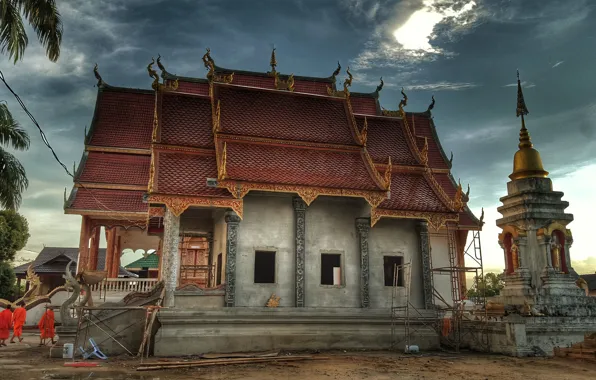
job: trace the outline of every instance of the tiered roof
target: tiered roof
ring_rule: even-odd
[[[123,89],[106,85],[96,71],[99,90],[92,127],[86,139],[86,150],[77,173],[77,184],[66,206],[67,212],[80,214],[117,213],[148,218],[150,225],[161,224],[151,220],[163,217],[163,203],[179,215],[189,206],[221,207],[232,208],[242,217],[242,199],[249,191],[271,191],[297,193],[308,205],[320,195],[362,197],[370,204],[372,225],[383,217],[427,219],[436,228],[451,220],[467,228],[479,228],[481,224],[466,207],[467,196],[450,175],[451,164],[442,150],[430,112],[405,113],[407,101],[405,95],[397,111],[382,110],[378,100],[383,83],[373,93],[350,93],[352,76],[349,72],[342,89],[335,85],[340,66],[329,78],[318,78],[283,75],[276,71],[277,62],[272,54],[271,71],[264,73],[228,70],[216,66],[208,51],[203,60],[208,71],[207,79],[182,77],[167,72],[158,58],[157,65],[161,70],[162,84],[151,63],[147,70],[153,79],[152,90]]]

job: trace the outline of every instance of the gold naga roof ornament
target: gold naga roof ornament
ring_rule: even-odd
[[[294,86],[295,82],[293,73],[289,76],[287,80],[285,81],[279,78],[279,73],[275,71],[274,78],[274,84],[276,89],[279,90],[286,90],[292,92],[294,91]]]
[[[164,66],[161,62],[161,57],[158,53],[158,57],[156,63],[153,58],[152,57],[152,61],[148,67],[149,76],[155,79],[151,87],[156,90],[158,89],[164,91],[174,91],[178,90],[179,82],[177,78],[174,82],[169,81],[169,83],[159,83],[159,78],[154,76],[158,74],[153,70],[152,65],[157,63],[157,65],[161,72],[161,77],[164,78],[165,76],[166,70]]]
[[[450,155],[449,161],[450,167],[452,164],[454,156],[452,151],[451,150]]]
[[[384,174],[384,179],[387,191],[390,191],[391,187],[392,164],[391,156],[388,157],[388,162],[386,170]]]
[[[384,82],[382,77],[380,77],[380,83],[377,87],[375,92],[378,94],[383,88],[384,86]]]
[[[227,172],[226,168],[227,162],[227,142],[224,142],[223,148],[221,154],[220,165],[218,169],[218,180],[225,180],[227,176]]]
[[[273,77],[275,77],[277,73],[276,68],[277,64],[276,55],[275,53],[276,49],[274,46],[271,53],[270,63],[271,69],[271,71],[267,74]]]
[[[362,129],[360,132],[361,142],[363,146],[366,146],[367,142],[367,136],[368,128],[367,119],[365,116],[364,120],[364,124]]]
[[[460,181],[458,178],[458,184],[457,188],[456,193],[453,200],[453,205],[454,211],[461,211],[464,205],[463,194],[463,189]]]
[[[335,90],[328,86],[327,89],[328,95],[331,96],[345,98],[349,98],[350,94],[348,87],[351,87],[353,79],[353,75],[350,72],[350,68],[348,67],[346,71],[348,78],[344,79],[343,90],[339,91]]]
[[[428,163],[428,148],[429,150],[428,142],[428,138],[426,137],[424,137],[424,143],[423,147],[420,151],[420,155],[422,162],[422,164],[426,166]]]
[[[465,194],[465,198],[468,199],[469,199],[470,190],[470,186],[468,183],[467,188],[467,190]]]
[[[544,170],[540,154],[533,146],[528,130],[526,129],[524,116],[529,113],[524,100],[521,83],[519,76],[519,71],[517,71],[517,101],[516,116],[521,118],[521,128],[519,134],[519,142],[518,146],[519,150],[515,153],[514,158],[513,173],[508,177],[513,180],[528,178],[547,178],[548,172]]]
[[[105,85],[105,83],[99,73],[98,68],[98,64],[96,63],[93,70],[95,78],[97,79],[97,86],[100,87],[104,85]]]
[[[341,66],[339,61],[338,60],[336,70],[332,73],[331,77],[334,83],[336,82],[336,78],[339,74],[341,70]]]
[[[480,224],[481,224],[485,223],[483,222],[485,214],[484,212],[484,208],[482,208],[481,211],[481,215],[479,219]]]
[[[155,90],[157,91],[159,88],[159,77],[157,73],[153,68],[154,63],[155,65],[155,60],[156,59],[152,58],[152,61],[148,64],[147,69],[149,76],[154,79],[153,80],[151,87]]]
[[[206,48],[206,52],[202,58],[204,64],[208,71],[207,75],[207,79],[211,82],[219,82],[228,84],[232,83],[234,74],[235,73],[218,75],[215,72],[215,64],[213,60],[210,55],[210,48]]]
[[[407,104],[408,97],[404,91],[404,89],[402,86],[401,93],[403,97],[400,101],[399,105],[398,106],[398,110],[392,110],[382,109],[382,114],[383,116],[394,117],[401,117],[405,119],[405,112],[403,109]]]

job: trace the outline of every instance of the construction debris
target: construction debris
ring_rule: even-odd
[[[203,359],[211,359],[234,358],[245,358],[268,357],[276,357],[279,355],[279,351],[267,351],[263,352],[243,353],[220,353],[222,354],[215,353],[209,354],[205,354],[200,357]]]
[[[224,359],[204,360],[184,362],[158,363],[147,363],[137,367],[137,371],[145,371],[156,370],[190,368],[223,365],[268,363],[289,362],[293,361],[316,360],[325,360],[329,358],[309,355],[304,355],[302,356],[272,357],[240,358]]]

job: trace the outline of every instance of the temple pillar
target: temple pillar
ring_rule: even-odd
[[[213,262],[213,234],[214,233],[210,232],[207,234],[208,254],[208,266],[209,270],[208,274],[207,285],[208,288],[212,287],[215,281],[214,280],[215,274]]]
[[[158,245],[157,253],[158,255],[158,280],[162,280],[163,279],[162,275],[163,261],[163,238],[160,238]]]
[[[106,252],[104,269],[108,272],[108,278],[113,278],[113,272],[112,270],[114,258],[115,242],[116,235],[115,232],[115,226],[109,229],[105,227],[106,245],[107,245]]]
[[[293,200],[295,219],[295,307],[305,307],[305,295],[304,291],[305,285],[305,215],[307,204],[299,197],[295,197]]]
[[[165,292],[164,307],[174,307],[174,293],[176,289],[178,281],[178,276],[180,264],[179,244],[180,238],[180,216],[176,216],[169,208],[166,208],[164,219],[163,253],[162,266],[162,279],[164,283]]]
[[[578,278],[579,276],[578,274],[572,266],[571,261],[570,253],[570,249],[573,243],[573,239],[571,235],[567,235],[565,239],[565,258],[567,265],[568,273],[573,276],[571,277]]]
[[[118,278],[120,265],[121,254],[122,250],[121,243],[121,236],[118,236],[117,232],[118,230],[117,229],[115,233],[116,237],[114,239],[114,246],[112,263],[111,274],[111,278]],[[116,228],[118,227],[113,227]]]
[[[225,307],[235,307],[235,302],[236,259],[237,251],[237,238],[240,219],[236,213],[232,211],[228,211],[225,215],[225,221],[227,225],[226,252],[226,258],[225,303]]]
[[[89,216],[82,216],[79,247],[79,254],[77,262],[77,274],[84,269],[88,268],[88,263],[89,259],[88,255],[89,245]]]
[[[361,265],[360,270],[361,274],[360,279],[361,307],[364,308],[368,308],[370,304],[369,293],[369,261],[368,240],[368,236],[370,228],[370,218],[356,218],[356,226],[359,236]]]
[[[417,225],[417,230],[419,237],[419,248],[421,260],[423,287],[423,292],[424,304],[426,309],[432,309],[434,304],[433,291],[433,282],[430,252],[430,240],[428,228],[428,222],[424,221],[420,221]]]
[[[100,241],[101,226],[96,226],[91,232],[91,237],[89,253],[89,262],[88,269],[93,270],[97,270],[98,262],[99,245]]]

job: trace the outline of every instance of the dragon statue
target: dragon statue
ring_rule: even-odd
[[[26,275],[26,281],[29,282],[29,290],[21,297],[13,302],[4,299],[0,299],[0,307],[6,309],[21,302],[21,301],[25,303],[24,309],[29,310],[38,305],[43,303],[47,303],[51,302],[50,298],[59,291],[64,290],[64,287],[58,287],[48,294],[43,296],[38,296],[39,290],[40,292],[41,282],[39,276],[34,271],[32,265],[30,265],[27,270]]]

